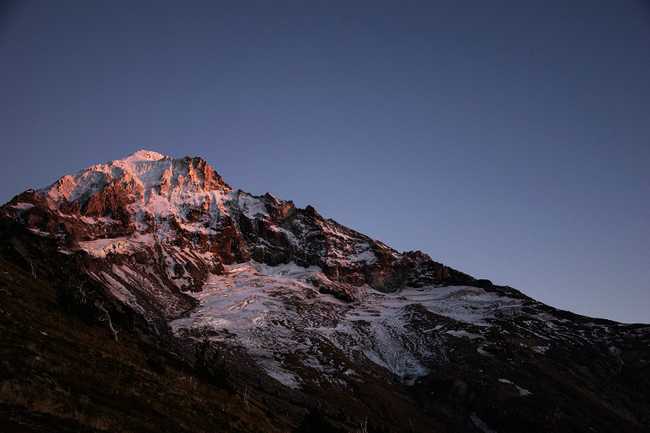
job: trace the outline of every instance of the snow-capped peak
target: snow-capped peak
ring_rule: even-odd
[[[146,161],[158,161],[162,159],[171,159],[170,157],[157,152],[144,149],[140,149],[122,160],[131,162]]]
[[[113,169],[118,168],[127,173],[139,178],[145,176],[156,170],[170,165],[173,160],[173,158],[154,151],[141,149],[123,158],[92,166],[81,172],[93,170],[109,173],[114,177],[118,177],[124,174],[119,171]]]
[[[109,188],[112,192],[116,187],[122,195],[126,194],[138,201],[149,202],[151,197],[160,196],[169,199],[191,193],[217,191],[230,191],[229,187],[209,164],[204,159],[188,157],[176,159],[154,151],[141,149],[123,158],[91,166],[74,175],[66,175],[44,190],[48,197],[56,202],[63,200],[69,202],[79,202],[81,206],[92,196]]]

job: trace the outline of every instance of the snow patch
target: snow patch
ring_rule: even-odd
[[[539,354],[544,354],[549,350],[550,346],[546,345],[544,346],[533,346],[531,349],[535,352]]]
[[[22,202],[18,202],[14,204],[9,207],[16,209],[23,211],[33,208],[35,206],[31,203]]]
[[[372,250],[368,249],[358,253],[352,254],[348,256],[349,260],[356,263],[361,262],[368,264],[372,264],[376,262],[377,259],[375,254]]]
[[[267,374],[279,382],[288,387],[294,389],[300,389],[300,382],[299,378],[295,375],[281,368],[275,367],[270,367],[263,364],[263,367]]]
[[[500,378],[499,377],[498,382],[511,385],[515,387],[519,394],[519,396],[523,397],[531,395],[533,393],[526,389],[521,387],[509,380],[504,378]]]
[[[470,416],[471,421],[477,429],[478,429],[483,433],[496,433],[496,431],[489,428],[489,426],[474,413],[473,412]]]
[[[264,217],[268,217],[266,207],[263,201],[253,196],[242,191],[238,191],[237,201],[239,206],[245,215],[250,219],[260,218],[260,216]]]
[[[79,242],[79,247],[91,255],[98,258],[104,258],[110,254],[129,254],[146,246],[153,246],[155,242],[152,234],[146,234],[142,235],[138,234],[133,237],[124,237],[97,239],[92,241],[83,241]]]
[[[471,339],[469,340],[484,338],[479,334],[473,333],[463,330],[449,330],[445,333],[455,337],[462,338],[466,338]]]

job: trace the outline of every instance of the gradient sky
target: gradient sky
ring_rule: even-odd
[[[471,274],[515,287],[556,307],[627,322],[650,322],[650,6],[641,1],[371,1],[367,2],[281,1],[21,1],[0,7],[0,135],[2,146],[0,200],[4,202],[24,189],[47,185],[63,174],[147,148],[174,156],[203,155],[231,185],[258,194],[269,191],[302,207],[311,203],[323,214],[402,250],[421,249],[440,261]]]

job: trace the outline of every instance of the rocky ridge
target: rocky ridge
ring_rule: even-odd
[[[630,376],[648,377],[650,328],[582,317],[548,307],[511,288],[475,278],[436,262],[422,252],[401,252],[322,216],[311,205],[304,209],[268,194],[256,196],[231,188],[207,162],[200,158],[172,158],[144,149],[125,158],[90,167],[74,175],[66,175],[47,188],[23,192],[0,209],[0,231],[4,247],[3,256],[37,278],[42,275],[57,287],[65,304],[105,324],[116,341],[120,333],[134,333],[146,341],[153,339],[168,353],[182,352],[194,364],[212,351],[242,367],[228,368],[231,379],[264,393],[277,388],[295,406],[317,411],[332,431],[344,431],[363,423],[353,416],[362,412],[376,431],[498,431],[546,431],[607,431],[617,425],[625,431],[643,431],[650,423],[647,392],[632,383]],[[293,414],[279,424],[298,428],[312,418]],[[593,411],[602,411],[598,423],[579,419]],[[371,389],[382,389],[381,395],[368,398]]]

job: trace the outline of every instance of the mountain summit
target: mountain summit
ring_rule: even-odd
[[[175,159],[152,151],[140,150],[122,159],[92,166],[74,175],[65,175],[44,191],[48,199],[56,205],[77,206],[85,216],[114,216],[125,212],[140,215],[144,213],[157,216],[164,216],[182,211],[177,207],[190,200],[193,194],[205,198],[200,194],[229,192],[230,188],[213,169],[202,158],[191,158]]]
[[[30,301],[29,308],[9,310],[15,319],[29,323],[28,314],[49,317],[52,309],[76,326],[60,330],[60,320],[42,324],[49,330],[22,329],[23,341],[51,334],[54,341],[74,341],[87,356],[131,366],[128,373],[140,377],[139,387],[160,390],[157,398],[168,405],[163,418],[140,414],[159,431],[400,431],[514,432],[519,431],[645,431],[650,425],[648,382],[650,328],[582,317],[546,306],[509,287],[497,286],[438,263],[420,251],[401,252],[325,217],[309,206],[303,209],[269,194],[258,196],[231,188],[205,160],[197,157],[172,158],[153,151],[139,150],[128,157],[89,167],[76,174],[63,176],[47,188],[25,191],[0,208],[1,263],[4,270],[2,295],[25,300],[39,292],[57,307]],[[126,418],[104,418],[100,427],[56,404],[38,405],[25,396],[41,386],[17,380],[9,367],[9,391],[0,393],[2,405],[19,410],[15,423],[48,426],[48,420],[64,419],[73,426],[108,431],[150,431],[142,424],[128,424],[133,409],[108,402],[79,385],[96,414],[119,413]],[[37,373],[68,383],[74,376],[65,367],[77,362],[52,351],[37,355],[44,363]],[[196,397],[195,405],[207,419],[198,421],[189,408],[170,396],[182,390]],[[113,386],[109,391],[142,407],[154,407],[147,397]],[[239,396],[240,404],[227,410],[221,393],[222,388]],[[193,387],[164,382],[176,374],[192,379]],[[90,383],[99,379],[103,369],[80,371]],[[242,422],[222,424],[225,414]],[[254,412],[257,420],[241,421]],[[83,337],[78,332],[92,332],[93,337]]]

